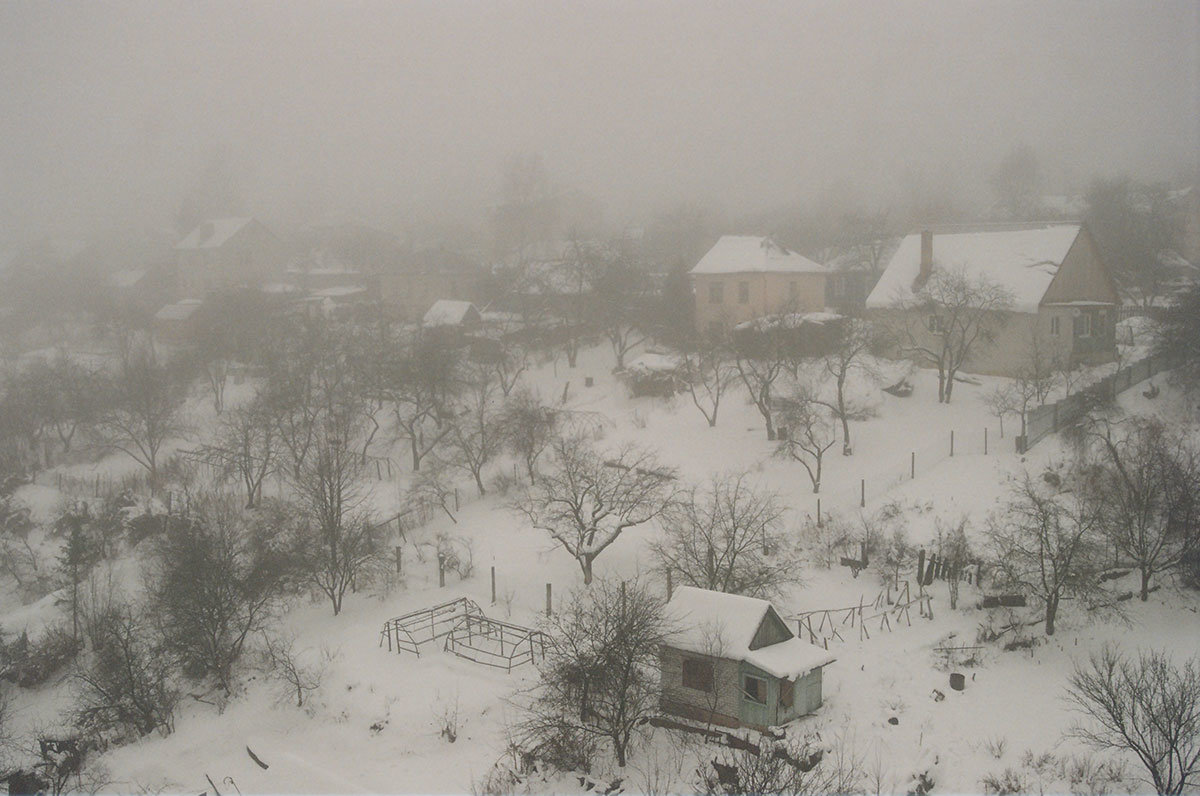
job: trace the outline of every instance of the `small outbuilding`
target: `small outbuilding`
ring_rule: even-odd
[[[830,653],[795,636],[771,604],[766,600],[690,587],[678,587],[666,608],[669,619],[676,628],[661,648],[661,709],[665,712],[718,725],[759,729],[780,725],[817,710],[822,705],[822,671],[836,659]]]
[[[436,301],[423,317],[422,324],[425,328],[448,327],[453,327],[466,331],[476,329],[481,323],[481,315],[475,305],[469,301],[442,299]]]

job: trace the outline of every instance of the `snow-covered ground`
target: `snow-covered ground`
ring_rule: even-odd
[[[281,697],[276,686],[250,670],[233,699],[218,709],[210,696],[185,697],[172,736],[150,736],[97,757],[112,779],[106,790],[260,792],[471,792],[506,750],[508,728],[518,715],[511,698],[534,674],[529,668],[508,673],[471,663],[429,646],[420,658],[379,647],[379,629],[388,618],[459,596],[471,597],[491,616],[523,624],[536,624],[550,583],[556,603],[582,580],[576,562],[505,508],[504,494],[475,499],[473,487],[463,482],[457,521],[439,516],[403,540],[405,572],[397,582],[348,597],[342,615],[333,618],[324,599],[296,605],[280,620],[312,660],[328,660],[324,680],[313,702],[302,710]],[[1169,585],[1144,604],[1133,602],[1124,620],[1080,616],[1067,608],[1055,638],[1030,650],[1004,652],[992,644],[979,651],[962,693],[951,690],[936,647],[976,645],[976,630],[986,618],[973,587],[964,585],[959,610],[949,611],[945,585],[931,586],[933,616],[883,630],[870,625],[870,639],[848,630],[830,647],[839,660],[826,670],[823,709],[796,723],[791,732],[843,738],[862,755],[876,790],[907,793],[919,773],[928,772],[937,793],[979,792],[983,775],[1017,766],[1024,751],[1068,753],[1077,748],[1060,738],[1072,719],[1061,698],[1071,664],[1112,639],[1127,647],[1165,647],[1188,655],[1200,637],[1200,599]],[[583,350],[574,370],[559,361],[531,371],[525,380],[548,401],[558,402],[568,381],[567,406],[603,417],[601,445],[630,442],[651,447],[688,482],[741,471],[784,496],[797,535],[817,510],[850,520],[892,503],[899,508],[914,543],[929,544],[938,518],[971,517],[972,543],[1007,491],[1007,478],[1065,456],[1057,439],[1046,439],[1024,457],[1016,455],[1011,428],[1003,439],[983,399],[1001,380],[982,376],[957,385],[950,406],[936,403],[936,374],[917,370],[910,398],[878,394],[875,417],[852,424],[854,455],[830,449],[820,495],[815,495],[802,465],[774,456],[760,416],[739,386],[722,402],[718,426],[710,429],[686,393],[669,400],[630,397],[611,371],[613,356],[606,346]],[[873,602],[881,589],[873,573],[813,567],[778,606],[782,615]],[[661,731],[636,749],[626,773],[602,764],[599,778],[625,776],[625,791],[648,790],[652,773],[667,771],[673,791],[691,791],[696,762],[714,757],[712,747],[673,752],[671,733]],[[70,698],[67,678],[34,692],[14,691],[14,724],[21,732],[54,725]],[[644,526],[623,534],[596,562],[597,577],[625,577],[652,569],[647,546],[656,529]],[[451,574],[439,589],[435,563],[422,545],[440,533],[471,540],[476,568],[466,581]],[[10,589],[0,607],[4,631],[37,633],[41,625],[61,614],[52,596],[25,606]],[[60,498],[54,470],[20,492],[39,518],[48,517]],[[1182,416],[1183,401],[1166,388],[1154,403],[1131,389],[1120,398],[1125,410]],[[374,483],[380,515],[394,511],[408,473],[403,450],[393,455],[395,478]],[[63,470],[82,479],[136,469],[127,460],[112,458]],[[210,402],[199,391],[191,402],[198,429],[213,421]],[[581,791],[574,777],[529,784],[534,790]],[[136,590],[136,562],[124,561],[116,574]],[[231,404],[249,395],[250,383],[229,388]],[[458,735],[452,744],[441,731],[455,713]],[[495,567],[498,600],[491,604],[489,573]],[[247,753],[247,747],[270,768],[260,768]],[[1062,789],[1062,781],[1048,779],[1043,788]]]

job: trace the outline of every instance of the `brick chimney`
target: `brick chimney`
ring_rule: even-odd
[[[931,230],[923,230],[921,233],[921,255],[919,271],[916,282],[918,286],[926,283],[931,275],[933,263],[933,234]]]

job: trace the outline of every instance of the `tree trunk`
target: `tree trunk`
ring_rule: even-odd
[[[419,444],[415,433],[410,436],[411,453],[413,470],[414,472],[419,471],[421,456],[419,448]]]
[[[1151,574],[1147,569],[1143,568],[1141,571],[1141,585],[1139,597],[1142,602],[1148,601],[1149,585]]]
[[[584,585],[591,585],[593,578],[593,573],[592,568],[593,558],[586,555],[580,559],[580,565],[583,573]]]
[[[486,490],[482,481],[481,474],[481,470],[473,471],[474,480],[477,486],[478,495],[483,498],[486,494]]]
[[[1058,598],[1054,597],[1047,600],[1045,612],[1045,631],[1047,636],[1053,636],[1055,631],[1055,621],[1058,604]]]
[[[772,413],[769,409],[761,410],[764,417],[766,426],[766,432],[768,441],[775,441],[777,438],[777,433],[773,423]]]

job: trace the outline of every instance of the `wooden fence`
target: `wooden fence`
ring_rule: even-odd
[[[1095,406],[1114,399],[1122,392],[1176,365],[1165,357],[1151,355],[1128,365],[1081,390],[1056,402],[1035,408],[1026,414],[1026,434],[1016,438],[1017,453],[1024,453],[1043,438],[1075,423]]]

